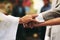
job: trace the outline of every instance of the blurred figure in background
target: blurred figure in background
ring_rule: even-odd
[[[23,5],[23,0],[18,0],[17,4],[13,7],[12,15],[16,17],[21,17],[25,16],[26,12],[25,14],[25,9]],[[23,26],[23,24],[19,24],[18,27],[16,38],[16,40],[26,40],[25,37],[25,30]]]
[[[18,0],[18,2],[15,6],[14,4],[12,15],[18,17],[18,16],[21,17],[25,15],[25,10],[23,4],[23,0]]]
[[[5,15],[7,15],[7,11],[6,12],[5,5],[8,3],[6,1],[3,2],[3,4],[0,4],[0,10],[3,12],[4,12]],[[3,1],[3,0],[0,0]],[[1,3],[1,2],[0,2]],[[2,10],[1,9],[2,9]]]
[[[34,10],[33,5],[34,5],[33,0],[24,0],[23,4],[25,8],[26,14],[29,14],[27,15],[32,14],[34,13],[34,15],[36,10]]]
[[[4,10],[4,14],[6,15],[10,15],[12,13],[13,5],[13,4],[8,1],[4,1],[3,4],[4,5],[0,5],[0,9]]]
[[[26,14],[29,13],[31,4],[31,0],[24,0],[23,4],[24,8],[25,6]]]
[[[8,15],[11,15],[13,8],[13,4],[11,3],[7,3],[5,7],[6,11],[7,11]]]
[[[51,5],[50,0],[43,0],[44,5],[41,9],[41,13],[42,12],[49,10],[51,7]]]

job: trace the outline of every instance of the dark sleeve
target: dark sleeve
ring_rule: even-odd
[[[40,13],[44,12],[43,9],[43,8],[42,6]]]

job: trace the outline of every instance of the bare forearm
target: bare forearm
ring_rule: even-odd
[[[39,26],[43,26],[54,25],[59,25],[60,23],[60,18],[54,18],[56,19],[52,19],[39,24]]]
[[[48,20],[44,22],[40,23],[42,22],[40,22],[32,25],[35,27],[37,27],[48,26],[55,25],[59,25],[60,23],[60,18],[56,18],[54,19]]]

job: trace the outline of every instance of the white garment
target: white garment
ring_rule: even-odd
[[[19,21],[19,18],[18,18],[11,16],[7,16],[0,12],[0,40],[15,40],[16,34],[17,29]]]
[[[54,25],[53,27],[52,25],[51,34],[51,40],[60,40],[60,25]]]

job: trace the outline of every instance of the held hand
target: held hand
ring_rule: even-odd
[[[39,25],[43,22],[39,22],[35,21],[35,22],[32,21],[26,24],[23,24],[25,28],[31,28],[41,26]]]
[[[36,14],[32,14],[34,15],[27,15],[19,19],[21,20],[19,21],[21,24],[30,22],[31,21],[36,21],[33,19],[39,15]]]

